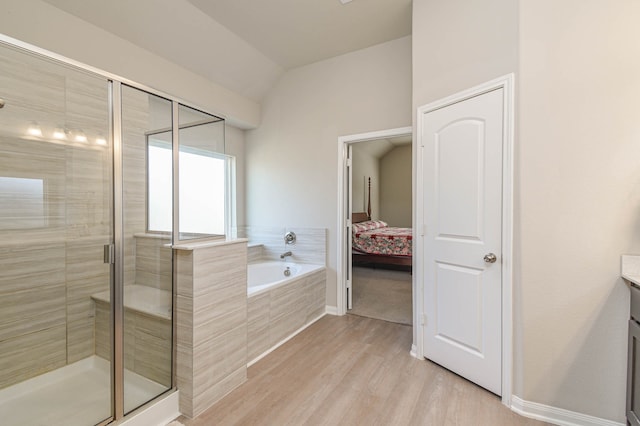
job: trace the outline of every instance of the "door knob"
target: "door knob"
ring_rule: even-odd
[[[495,263],[497,259],[496,255],[492,253],[491,253],[484,255],[484,261],[487,263]]]

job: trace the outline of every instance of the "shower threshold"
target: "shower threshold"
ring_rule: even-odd
[[[104,359],[96,356],[92,356],[77,362],[0,390],[0,417],[3,425],[38,426],[50,425],[83,426],[93,425],[109,417],[111,409],[111,398],[110,363]],[[166,390],[166,387],[131,371],[125,369],[125,413],[130,411],[145,403]]]

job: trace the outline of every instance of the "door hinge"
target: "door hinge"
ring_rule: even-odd
[[[351,219],[347,219],[346,222],[346,226],[348,227],[352,226]]]
[[[426,229],[427,227],[424,223],[421,228],[421,236],[424,236],[426,233]]]
[[[104,254],[103,260],[105,264],[114,264],[115,262],[115,248],[114,244],[107,244],[105,245],[104,246]]]
[[[427,323],[428,318],[426,314],[423,314],[422,317],[421,325],[426,327]]]
[[[351,158],[347,158],[346,161],[346,165],[347,167],[351,167],[352,165],[352,160]]]

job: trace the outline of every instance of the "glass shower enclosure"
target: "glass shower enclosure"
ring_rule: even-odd
[[[174,176],[181,156],[175,154],[180,132],[187,131],[178,120],[179,114],[191,124],[195,122],[187,107],[132,83],[123,83],[107,74],[72,65],[31,48],[0,40],[0,253],[0,418],[3,425],[85,425],[106,424],[119,419],[174,388],[174,353],[172,244],[177,240],[178,183]],[[194,109],[200,125],[215,126],[214,136],[208,134],[209,147],[221,142],[224,153],[224,120]],[[218,148],[205,152],[199,144],[194,149],[205,156],[216,157]],[[160,215],[167,226],[156,227],[154,215]],[[160,195],[165,205],[153,204]],[[158,155],[168,157],[170,161],[157,161]],[[186,134],[183,142],[188,145],[191,140]]]

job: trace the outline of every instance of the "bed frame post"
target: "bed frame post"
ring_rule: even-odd
[[[368,219],[371,220],[371,177],[368,177],[368,202],[367,211]]]

